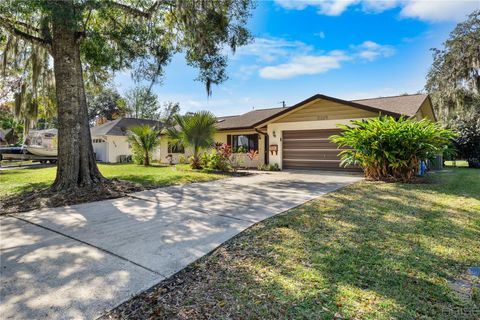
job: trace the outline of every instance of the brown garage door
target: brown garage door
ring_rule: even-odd
[[[283,169],[314,169],[337,170],[359,170],[353,167],[349,168],[338,167],[341,161],[337,154],[343,149],[337,149],[337,145],[329,140],[329,136],[340,133],[340,129],[325,129],[321,130],[310,130],[284,131],[282,140],[283,144]]]

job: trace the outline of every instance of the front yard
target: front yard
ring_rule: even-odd
[[[0,213],[28,210],[44,206],[52,206],[72,204],[76,202],[87,202],[109,198],[113,198],[121,196],[126,193],[146,188],[162,187],[177,184],[209,181],[224,178],[226,175],[190,170],[188,165],[179,165],[170,167],[160,166],[145,167],[140,165],[128,164],[99,164],[99,169],[105,177],[112,179],[114,178],[130,182],[134,186],[128,190],[120,191],[115,193],[100,191],[96,191],[92,194],[87,194],[83,197],[72,202],[54,201],[47,196],[42,199],[36,199],[29,201],[29,197],[33,197],[32,192],[46,188],[52,184],[55,178],[56,171],[56,167],[40,168],[10,169],[0,171]],[[20,205],[16,205],[20,202],[24,202],[25,206]],[[59,198],[66,198],[62,194]],[[139,184],[136,188],[134,184]]]
[[[178,165],[174,167],[156,166],[147,167],[139,165],[129,164],[99,164],[99,168],[103,175],[108,178],[114,178],[139,183],[146,187],[161,187],[175,184],[179,184],[209,181],[222,178],[222,175],[190,170],[188,165]],[[54,181],[56,172],[56,167],[50,167],[48,168],[22,169],[11,169],[0,172],[0,195],[6,196],[22,192],[30,191],[34,189],[47,187]]]
[[[480,265],[480,170],[464,169],[450,169],[440,173],[430,173],[422,184],[397,184],[364,182],[349,186],[258,224],[252,227],[179,273],[114,310],[105,319],[119,318],[138,319],[154,318],[201,319],[207,318],[220,319],[406,319],[475,319],[480,317],[480,293],[478,288],[459,294],[450,288],[457,279],[476,284],[479,279],[468,275],[468,268]]]

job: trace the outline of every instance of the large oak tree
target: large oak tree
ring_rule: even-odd
[[[425,88],[431,95],[436,111],[437,115],[442,122],[447,125],[452,125],[452,121],[459,120],[466,120],[477,115],[479,111],[480,107],[479,103],[480,99],[480,10],[476,10],[470,14],[466,20],[458,24],[450,34],[449,38],[445,41],[443,49],[432,49],[433,53],[433,62],[428,74]]]
[[[250,0],[67,0],[60,1],[46,0],[5,0],[0,3],[0,46],[4,49],[3,58],[16,57],[33,52],[47,52],[49,59],[36,59],[46,64],[53,64],[58,114],[59,144],[57,176],[52,188],[57,191],[88,187],[105,181],[95,163],[89,128],[85,92],[85,75],[89,74],[93,79],[97,73],[128,69],[133,71],[134,80],[157,81],[172,55],[178,52],[184,52],[187,63],[200,71],[197,80],[204,82],[209,95],[213,84],[218,84],[226,80],[225,70],[227,63],[225,48],[230,47],[234,52],[236,47],[246,44],[251,38],[245,26],[252,6]],[[18,61],[26,63],[26,59],[4,64],[8,68],[16,66]],[[32,90],[28,103],[35,103],[35,90]],[[22,45],[18,46],[7,45],[13,39]],[[10,54],[6,51],[19,49],[23,51]]]

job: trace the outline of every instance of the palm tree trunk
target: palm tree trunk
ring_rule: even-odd
[[[98,169],[94,156],[88,121],[86,100],[80,55],[80,41],[75,31],[70,25],[64,15],[53,19],[53,39],[52,50],[56,88],[56,93],[58,112],[58,163],[57,174],[52,189],[56,191],[65,191],[82,187],[91,187],[95,184],[106,181]],[[66,3],[65,8],[71,10],[70,5]]]
[[[194,145],[193,148],[193,156],[192,169],[200,169],[199,160],[198,158],[199,148],[197,145]]]
[[[149,154],[148,150],[145,150],[144,161],[144,166],[149,166],[150,164]]]

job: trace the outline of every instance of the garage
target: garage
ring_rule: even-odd
[[[96,161],[107,162],[107,143],[104,139],[98,138],[93,138],[92,140]]]
[[[316,169],[339,170],[357,170],[353,167],[348,168],[338,167],[341,161],[338,154],[342,149],[337,149],[337,145],[329,140],[329,136],[340,133],[340,129],[324,129],[320,130],[301,130],[283,131],[283,136],[282,140],[283,148],[283,169]]]

